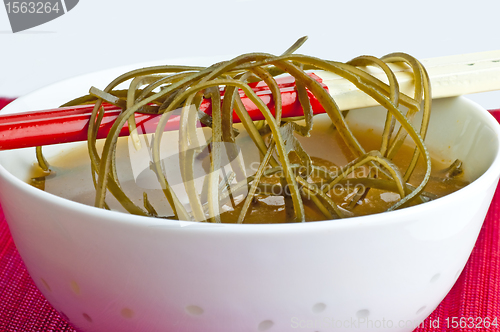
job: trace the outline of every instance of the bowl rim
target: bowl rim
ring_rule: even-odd
[[[316,230],[320,228],[325,228],[345,229],[370,226],[375,227],[415,219],[412,215],[419,211],[423,212],[441,205],[447,204],[451,201],[470,195],[470,192],[478,192],[498,182],[500,174],[500,125],[492,115],[480,105],[462,96],[454,97],[470,105],[485,124],[496,133],[498,147],[495,157],[487,170],[475,180],[465,187],[438,199],[419,205],[393,211],[358,217],[311,222],[278,224],[219,224],[190,221],[182,221],[133,215],[121,212],[106,210],[75,202],[35,188],[13,175],[0,164],[0,177],[17,187],[28,195],[86,215],[97,217],[100,219],[136,227],[182,228],[192,230],[221,229],[233,232],[245,232],[258,233],[276,231],[282,232],[287,231],[297,231]],[[0,113],[5,114],[18,112],[24,102],[28,101],[40,94],[63,85],[70,85],[81,80],[87,80],[94,76],[119,72],[138,67],[157,64],[159,62],[152,62],[118,67],[81,75],[54,83],[21,97],[8,104]],[[187,59],[188,64],[193,59]]]

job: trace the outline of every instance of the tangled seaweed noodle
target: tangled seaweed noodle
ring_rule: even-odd
[[[304,199],[310,199],[328,219],[352,216],[350,211],[337,205],[328,194],[329,190],[358,168],[368,164],[380,170],[376,176],[370,173],[366,178],[355,179],[366,187],[388,190],[398,193],[401,199],[388,209],[393,210],[409,204],[413,200],[427,201],[423,189],[430,177],[431,161],[424,142],[430,114],[431,95],[428,76],[423,66],[415,58],[403,53],[389,54],[379,59],[371,56],[360,56],[346,63],[335,62],[294,53],[307,38],[298,39],[293,46],[280,56],[263,53],[250,53],[208,67],[158,66],[134,70],[117,77],[103,91],[92,87],[90,94],[63,105],[68,106],[91,102],[95,103],[88,131],[88,148],[96,193],[95,206],[107,209],[106,196],[108,191],[132,214],[147,216],[159,216],[144,193],[144,207],[137,206],[123,191],[117,176],[115,157],[117,142],[120,130],[127,122],[135,145],[141,146],[135,128],[134,113],[141,112],[161,114],[152,147],[155,171],[164,193],[177,219],[216,222],[220,222],[220,199],[231,194],[226,188],[229,180],[238,182],[233,191],[243,188],[248,192],[237,222],[243,223],[257,189],[266,190],[260,179],[271,174],[279,174],[282,188],[286,187],[285,204],[292,221],[305,222]],[[353,83],[358,89],[370,96],[387,110],[380,150],[366,152],[353,135],[335,101],[321,85],[307,74],[311,70],[324,70],[338,75]],[[349,150],[357,157],[333,176],[314,168],[306,152],[295,142],[294,133],[308,137],[313,125],[313,115],[307,90],[314,95],[323,107]],[[181,172],[189,199],[190,209],[186,209],[172,189],[160,163],[160,141],[170,112],[182,108],[179,135],[182,154],[180,160]],[[237,132],[233,127],[233,109],[241,120],[244,127],[261,154],[261,163],[254,175],[247,177],[242,166],[230,179],[220,179],[221,153],[237,153],[229,149],[222,151],[222,143],[234,143]],[[196,120],[212,128],[211,144],[210,173],[205,180],[207,202],[202,203],[192,181],[194,160],[201,149],[188,149],[196,144]],[[275,77],[282,74],[289,74],[295,78],[297,92],[304,114],[305,126],[281,118],[281,96]],[[120,106],[123,110],[111,129],[100,156],[96,148],[96,135],[105,110],[100,106],[105,101]],[[414,97],[400,93],[397,79],[387,63],[401,62],[410,67],[414,75]],[[391,161],[408,135],[416,145],[411,163],[402,171]],[[263,80],[271,90],[275,107],[274,115],[248,84]],[[240,90],[258,107],[265,119],[261,124],[251,120],[241,100]],[[407,183],[420,155],[426,164],[425,176],[416,187]],[[379,67],[386,74],[388,85],[361,69],[367,66]],[[188,112],[193,106],[198,110],[204,97],[211,99],[212,117],[200,112]],[[313,170],[323,178],[321,188],[310,181]],[[424,112],[417,132],[412,123],[416,112]],[[299,155],[300,163],[291,163],[289,153],[292,148]],[[128,91],[117,90],[118,84],[131,80]],[[353,198],[354,203],[361,198],[360,193]],[[400,110],[400,106],[406,110],[405,114]]]

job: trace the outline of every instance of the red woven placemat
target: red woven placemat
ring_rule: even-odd
[[[500,305],[500,227],[498,222],[500,217],[500,189],[497,189],[477,242],[469,260],[464,270],[454,286],[446,297],[430,316],[415,330],[416,332],[439,331],[500,331]],[[0,332],[39,332],[75,331],[51,306],[37,289],[29,276],[12,240],[2,211],[0,206]],[[0,98],[0,109],[12,100]],[[491,112],[500,122],[500,109]],[[486,322],[494,322],[495,318],[498,325],[487,325]],[[454,322],[465,327],[452,328]]]

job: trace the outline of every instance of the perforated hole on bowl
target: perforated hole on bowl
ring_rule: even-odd
[[[362,309],[358,311],[357,310],[356,317],[359,318],[364,318],[368,317],[370,313],[368,309]]]
[[[132,319],[134,315],[134,311],[131,309],[126,307],[122,309],[120,313],[122,317],[130,319],[131,317]]]
[[[271,329],[274,325],[274,322],[271,320],[263,320],[265,321],[260,322],[258,326],[258,331],[267,331]]]
[[[92,323],[92,318],[87,313],[83,313],[82,315],[85,320],[91,323]]]
[[[204,312],[203,308],[200,307],[195,305],[187,305],[185,309],[187,313],[191,315],[198,316],[202,315]]]
[[[319,313],[323,312],[326,308],[326,304],[320,302],[313,305],[312,310],[313,313]]]
[[[40,278],[41,281],[44,287],[49,291],[51,291],[51,287],[50,286],[44,278]]]
[[[440,277],[441,276],[440,273],[438,273],[433,276],[432,277],[430,280],[431,283],[435,283]]]
[[[81,290],[79,284],[75,281],[71,281],[70,284],[71,289],[75,295],[79,295],[81,294]]]
[[[422,306],[422,307],[418,309],[416,313],[417,315],[423,312],[426,308],[426,306]]]

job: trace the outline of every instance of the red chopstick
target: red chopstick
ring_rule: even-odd
[[[87,130],[93,105],[84,105],[80,106],[67,107],[48,110],[20,113],[10,115],[0,116],[0,150],[5,150],[88,140],[87,139]],[[294,117],[303,115],[303,111],[297,96],[294,77],[284,76],[277,79],[282,98],[282,118]],[[108,104],[103,104],[106,111],[98,131],[97,138],[105,138],[122,110],[116,106]],[[159,120],[159,115],[136,113],[135,117],[138,130],[142,133],[151,133],[155,131]],[[274,114],[274,104],[271,91],[263,81],[250,84],[252,88]],[[253,102],[247,97],[243,95],[241,99],[253,121],[265,119],[263,115]],[[310,102],[315,114],[324,113],[324,109],[312,93],[308,92]],[[179,129],[179,115],[173,114],[164,128],[167,131]],[[209,99],[205,99],[200,106],[200,110],[211,115],[211,104]],[[126,136],[130,134],[126,125],[121,129],[120,136]],[[309,74],[326,89],[326,85],[322,83],[321,78],[314,74]],[[235,113],[233,114],[233,122],[241,122]]]

